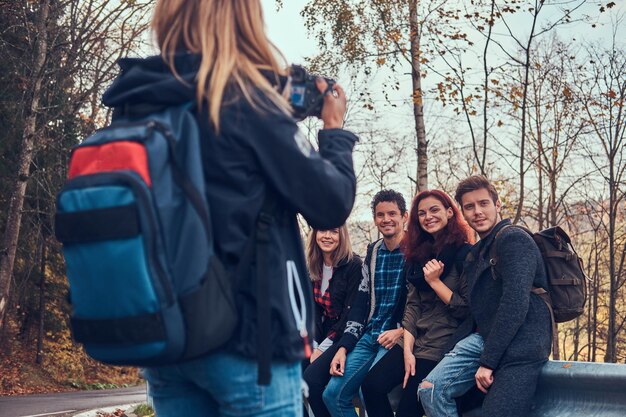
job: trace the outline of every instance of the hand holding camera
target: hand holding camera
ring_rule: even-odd
[[[345,116],[347,99],[344,91],[340,85],[336,84],[332,85],[330,90],[327,91],[328,85],[326,81],[322,78],[317,78],[316,83],[318,89],[323,96],[323,104],[320,117],[324,123],[324,129],[342,128],[344,116]]]
[[[307,117],[311,116],[315,116],[323,120],[325,129],[337,128],[341,128],[343,124],[343,120],[346,110],[346,98],[344,90],[332,79],[316,76],[308,73],[304,67],[296,65],[292,65],[290,72],[291,89],[290,96],[290,102],[294,111],[294,117],[299,120],[303,120]]]

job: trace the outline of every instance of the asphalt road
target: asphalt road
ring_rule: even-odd
[[[68,416],[79,413],[81,411],[126,404],[146,402],[146,390],[145,386],[136,387],[108,390],[99,390],[19,396],[0,396],[0,417],[51,417]]]

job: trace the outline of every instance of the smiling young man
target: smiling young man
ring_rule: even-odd
[[[457,186],[455,198],[460,205],[465,219],[481,238],[474,246],[467,257],[464,270],[469,292],[469,303],[473,321],[461,327],[457,339],[462,338],[426,378],[417,392],[428,417],[458,416],[455,400],[475,385],[486,394],[481,415],[485,417],[520,417],[528,415],[539,374],[550,353],[551,343],[551,317],[546,304],[537,295],[530,293],[533,287],[548,287],[543,261],[537,246],[527,232],[512,226],[510,220],[501,218],[501,205],[496,189],[484,176],[471,176]]]
[[[323,399],[329,413],[316,411],[316,417],[327,415],[338,417],[356,416],[352,401],[369,369],[393,347],[401,338],[404,330],[400,327],[406,298],[406,287],[403,278],[404,257],[399,247],[404,233],[405,224],[408,218],[405,200],[401,194],[392,190],[382,190],[375,195],[371,205],[375,224],[383,238],[368,245],[367,255],[363,267],[362,278],[357,295],[349,316],[346,328],[339,342],[339,347],[331,363],[330,373],[332,377],[323,394]]]

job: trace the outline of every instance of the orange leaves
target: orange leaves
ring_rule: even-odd
[[[422,106],[423,104],[423,95],[421,91],[422,90],[415,90],[413,94],[413,103],[418,106]]]
[[[570,90],[568,86],[565,86],[563,90],[563,94],[567,100],[571,100],[573,98],[573,94],[571,90]]]

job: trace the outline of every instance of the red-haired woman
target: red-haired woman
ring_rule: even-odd
[[[421,416],[425,413],[418,401],[417,390],[419,384],[443,357],[449,339],[459,325],[468,315],[466,282],[461,279],[463,261],[474,240],[474,235],[451,198],[441,190],[430,190],[418,193],[412,204],[408,228],[401,245],[406,260],[405,275],[409,290],[402,325],[404,329],[404,350],[400,345],[396,345],[370,370],[361,387],[368,414],[379,417],[394,417],[387,395],[398,384],[403,384],[402,396],[396,412],[395,417]]]

